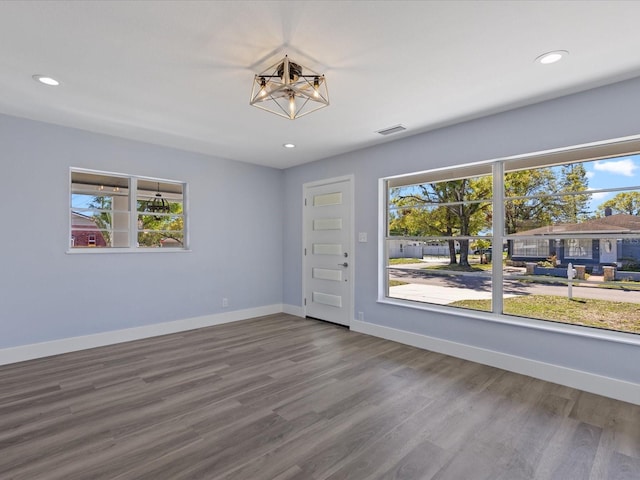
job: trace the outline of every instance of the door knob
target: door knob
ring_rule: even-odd
[[[348,264],[349,263],[345,262],[341,264],[338,264],[338,265],[346,268],[347,266],[348,268]]]

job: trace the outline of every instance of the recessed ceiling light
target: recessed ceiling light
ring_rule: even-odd
[[[283,144],[284,149],[285,148],[290,148],[288,149],[295,148],[295,144],[289,143],[285,143],[287,144]]]
[[[37,74],[32,76],[33,79],[43,84],[51,86],[56,86],[60,85],[60,82],[53,78],[45,75],[41,75]]]
[[[550,64],[558,62],[569,54],[569,52],[564,50],[556,50],[558,51],[553,51],[545,53],[536,58],[535,62],[542,64]]]

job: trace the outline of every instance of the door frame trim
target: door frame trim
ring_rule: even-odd
[[[308,189],[320,186],[348,181],[350,185],[349,203],[350,223],[347,228],[350,236],[349,247],[351,254],[350,266],[352,267],[351,272],[351,281],[348,290],[350,305],[348,323],[347,327],[350,328],[355,318],[355,274],[356,270],[355,249],[355,178],[353,173],[341,176],[335,177],[303,183],[302,188],[302,246],[301,253],[302,267],[301,271],[302,277],[302,287],[301,304],[305,318],[307,314],[307,306],[305,305],[307,265],[304,250],[307,239],[306,222],[307,211],[304,204],[307,195]]]

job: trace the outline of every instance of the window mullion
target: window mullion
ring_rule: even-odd
[[[189,194],[188,189],[186,184],[183,184],[182,191],[182,211],[183,243],[183,247],[190,245],[189,230],[188,226],[189,224],[189,219],[188,217],[190,209],[189,206]]]
[[[381,241],[383,252],[383,257],[385,260],[385,265],[382,276],[384,284],[382,286],[379,281],[379,295],[386,297],[390,295],[389,284],[389,279],[386,270],[389,264],[389,252],[388,243],[386,239],[390,234],[389,223],[389,215],[390,197],[389,192],[390,190],[389,181],[384,181],[384,206],[385,204],[384,213],[384,234],[385,240]]]
[[[136,249],[138,245],[138,221],[137,202],[138,190],[137,186],[138,180],[136,177],[130,177],[130,184],[129,207],[130,213],[129,236],[129,247],[132,249]]]
[[[492,230],[494,235],[492,245],[493,249],[492,274],[492,311],[499,314],[503,314],[503,262],[502,262],[505,228],[504,189],[504,162],[496,162],[493,166],[493,177],[492,181],[493,189],[493,201]]]

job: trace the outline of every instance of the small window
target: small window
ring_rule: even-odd
[[[70,225],[70,244],[72,251],[87,248],[95,250],[113,249],[132,250],[158,248],[185,249],[185,219],[184,202],[186,185],[180,182],[114,174],[76,169],[71,169]]]

